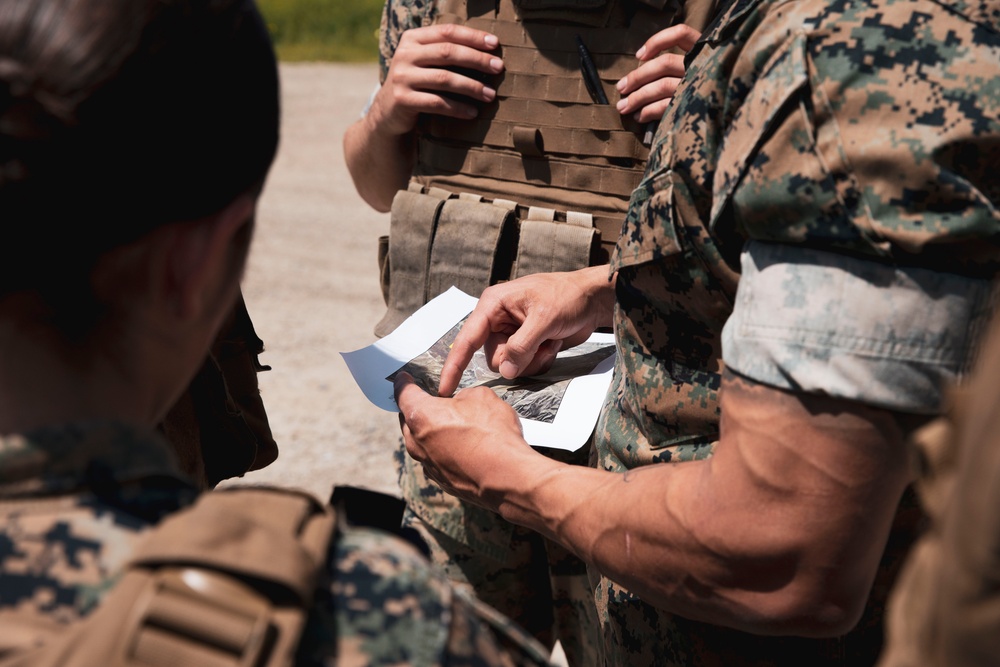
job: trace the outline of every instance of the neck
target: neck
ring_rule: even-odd
[[[120,337],[94,336],[95,341],[76,345],[69,343],[36,318],[23,316],[32,309],[28,301],[15,296],[4,299],[0,304],[0,392],[0,433],[5,434],[22,432],[45,425],[96,419],[109,419],[152,428],[158,421],[156,394],[137,381],[136,372],[144,368],[142,355],[136,353],[136,347]],[[113,348],[114,356],[107,354]]]

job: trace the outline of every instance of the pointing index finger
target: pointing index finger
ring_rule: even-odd
[[[487,316],[480,314],[478,308],[470,314],[455,340],[444,363],[439,384],[439,397],[451,396],[459,384],[462,374],[469,364],[476,351],[485,344],[490,333],[490,322]]]

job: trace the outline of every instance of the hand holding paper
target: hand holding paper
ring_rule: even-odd
[[[574,451],[586,443],[595,424],[609,384],[614,363],[613,337],[609,334],[593,334],[584,342],[549,358],[547,373],[509,380],[492,371],[484,352],[471,353],[463,368],[456,366],[458,378],[452,386],[466,387],[485,386],[520,415],[520,426],[525,440],[532,445]],[[342,355],[362,390],[374,404],[387,410],[398,409],[393,394],[393,381],[404,372],[415,379],[417,387],[433,395],[447,356],[452,364],[457,356],[452,347],[464,331],[462,323],[475,307],[477,301],[454,288],[425,305],[390,335],[364,349]],[[493,348],[493,355],[505,351],[506,334],[501,334]],[[476,334],[464,339],[474,341]]]
[[[491,287],[485,291],[457,337],[441,372],[440,395],[448,396],[458,387],[463,372],[477,351],[483,347],[489,367],[508,379],[542,373],[549,369],[560,351],[584,342],[600,326],[610,326],[613,300],[613,284],[608,281],[608,267],[595,267],[570,273],[536,274]],[[604,299],[598,298],[603,292],[608,296]]]

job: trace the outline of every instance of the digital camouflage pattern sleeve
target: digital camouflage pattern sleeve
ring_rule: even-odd
[[[380,82],[384,82],[394,53],[402,34],[405,30],[429,24],[434,12],[434,0],[387,0],[383,10],[380,31]]]
[[[505,617],[474,599],[458,591],[413,548],[402,540],[377,530],[365,528],[348,528],[338,534],[329,565],[331,578],[319,587],[319,594],[300,646],[299,665],[376,664],[499,666],[549,665],[549,652]]]

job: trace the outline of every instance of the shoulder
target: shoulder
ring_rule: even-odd
[[[387,0],[383,10],[382,20],[380,30],[380,79],[384,81],[390,63],[403,32],[429,23],[435,13],[435,4],[433,0]]]
[[[404,664],[547,664],[544,650],[507,621],[454,589],[445,577],[428,563],[421,553],[408,543],[385,532],[368,528],[349,528],[339,533],[330,553],[330,579],[321,590],[301,647],[312,663],[331,663],[330,657],[336,655],[342,662],[352,655],[365,663]]]
[[[0,598],[0,615],[14,614],[21,617],[37,615],[59,623],[69,623],[89,614],[113,587],[149,524],[133,515],[98,501],[88,494],[7,502],[0,512],[0,574],[4,593]]]

